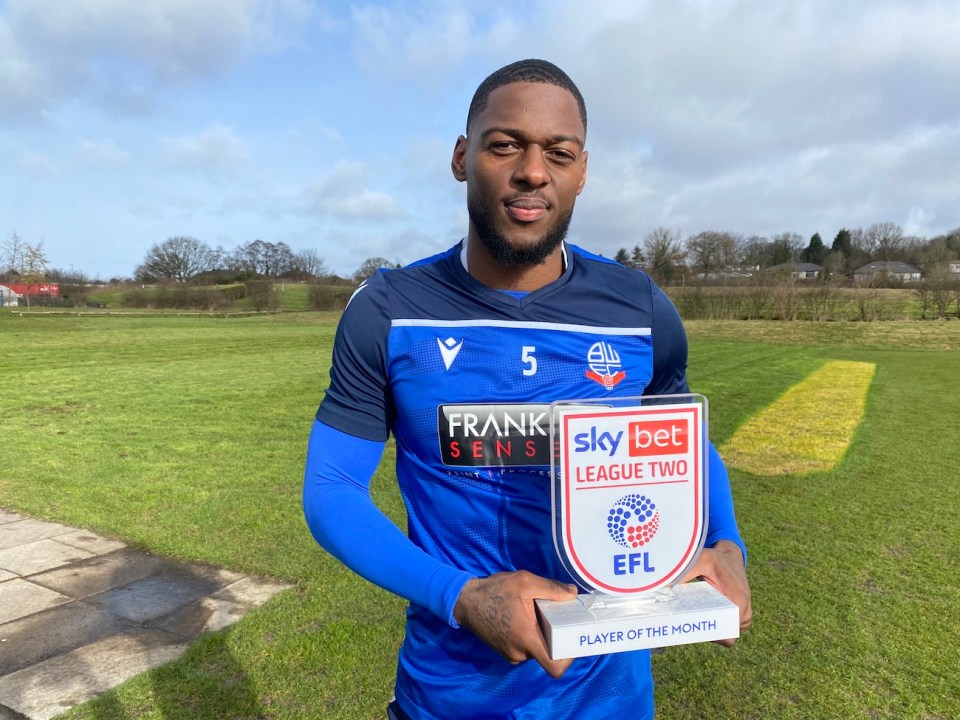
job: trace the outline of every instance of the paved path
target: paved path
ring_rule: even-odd
[[[89,532],[55,523],[34,520],[0,509],[0,720],[45,720],[93,697],[138,674],[179,657],[199,634],[222,629],[288,586],[209,566],[192,565],[159,558]]]

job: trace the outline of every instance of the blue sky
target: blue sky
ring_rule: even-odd
[[[838,230],[892,220],[910,234],[928,237],[960,227],[960,18],[956,3],[921,0],[899,2],[712,0],[574,2],[570,0],[341,2],[290,0],[0,0],[0,236],[44,243],[50,266],[102,278],[131,276],[151,245],[174,235],[190,235],[227,250],[257,239],[320,252],[331,270],[347,276],[371,255],[405,263],[446,248],[466,233],[465,191],[449,174],[449,158],[474,88],[492,69],[527,56],[555,61],[579,83],[590,115],[588,183],[576,209],[570,240],[609,257],[661,225],[688,236],[707,229],[749,235],[820,232],[828,244]]]

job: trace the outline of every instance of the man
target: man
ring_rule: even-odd
[[[686,338],[675,308],[649,278],[563,242],[575,203],[586,182],[586,111],[580,91],[559,68],[542,60],[525,60],[500,69],[480,84],[469,109],[466,133],[456,141],[451,166],[455,179],[466,183],[469,226],[466,237],[450,250],[405,268],[376,274],[359,287],[342,317],[335,344],[330,386],[318,412],[309,445],[303,505],[310,530],[321,545],[363,577],[410,600],[390,717],[421,719],[654,717],[649,652],[640,651],[571,660],[551,660],[536,621],[534,599],[571,600],[578,593],[552,547],[549,458],[536,417],[553,400],[686,393]],[[736,526],[727,478],[719,458],[711,447],[708,544],[690,575],[705,577],[741,607],[741,627],[751,622],[750,594],[744,570],[745,551]],[[390,431],[397,444],[397,479],[408,510],[408,537],[374,507],[368,485]],[[590,371],[589,353],[598,343],[610,345],[621,362],[614,382]],[[496,431],[510,418],[521,439],[507,448]]]

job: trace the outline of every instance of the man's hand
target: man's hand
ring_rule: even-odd
[[[752,617],[751,593],[744,566],[742,551],[738,545],[730,541],[719,541],[714,547],[703,549],[697,561],[684,578],[683,582],[702,578],[718,589],[721,593],[738,606],[740,611],[740,628],[741,632],[751,625]],[[732,646],[736,639],[716,641],[721,645]]]
[[[511,663],[520,663],[533,658],[554,678],[559,678],[572,663],[572,659],[552,660],[537,621],[534,600],[543,599],[558,601],[571,600],[577,596],[576,587],[543,578],[525,571],[499,573],[483,578],[473,578],[463,587],[454,609],[454,617],[459,624],[471,631]]]

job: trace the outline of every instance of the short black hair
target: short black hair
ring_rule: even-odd
[[[584,99],[576,85],[565,72],[555,65],[547,61],[538,59],[527,59],[515,62],[503,67],[489,75],[478,87],[473,97],[468,111],[466,129],[468,134],[471,125],[487,106],[489,96],[495,89],[508,84],[523,82],[550,84],[567,90],[573,95],[577,102],[585,132],[587,125],[587,113]]]

